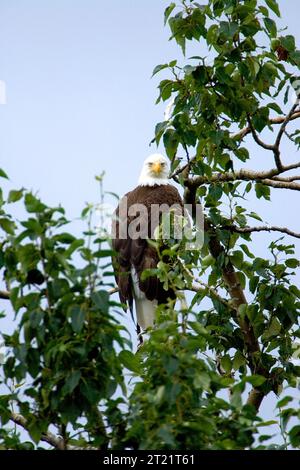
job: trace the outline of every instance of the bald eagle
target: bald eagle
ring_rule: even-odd
[[[131,313],[134,300],[137,320],[137,333],[154,325],[156,305],[166,303],[169,298],[174,299],[176,294],[172,289],[165,290],[162,283],[156,276],[142,277],[143,271],[147,269],[156,269],[159,259],[157,248],[148,241],[154,239],[163,213],[168,213],[173,209],[177,215],[184,215],[182,198],[176,188],[170,184],[169,176],[169,162],[165,156],[158,154],[152,154],[144,162],[137,187],[123,196],[115,212],[113,223],[112,246],[115,253],[113,260],[117,285],[119,290],[120,301],[129,306]]]

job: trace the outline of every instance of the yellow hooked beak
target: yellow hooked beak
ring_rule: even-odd
[[[152,165],[152,170],[155,174],[159,174],[161,171],[161,163],[157,162]]]

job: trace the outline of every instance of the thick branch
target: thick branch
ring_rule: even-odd
[[[245,347],[247,354],[249,366],[252,373],[262,375],[267,378],[269,374],[267,369],[259,362],[260,351],[260,347],[252,326],[247,317],[241,317],[238,312],[241,305],[247,304],[247,302],[243,289],[240,284],[239,279],[232,264],[229,260],[222,268],[222,275],[224,283],[232,300],[232,306],[235,312],[235,318],[239,324],[243,334],[245,343]],[[213,257],[216,259],[225,254],[225,250],[218,239],[216,231],[210,221],[206,218],[204,222],[204,228],[209,237],[209,249]],[[196,187],[192,186],[191,188],[186,188],[184,197],[185,203],[192,205],[193,213],[196,213]],[[261,401],[256,403],[258,412]]]
[[[53,447],[58,450],[100,450],[91,446],[81,447],[69,445],[65,445],[64,439],[56,436],[50,432],[46,432],[41,435],[41,441],[45,442]],[[13,412],[10,419],[16,424],[20,426],[28,432],[28,422],[25,417],[18,413]]]
[[[10,297],[10,293],[7,291],[0,291],[0,299],[4,299],[8,300]]]
[[[43,441],[49,444],[53,447],[59,450],[64,450],[65,448],[65,444],[63,439],[56,436],[49,432],[45,433],[43,433],[41,437],[41,441]],[[18,425],[19,425],[24,429],[28,431],[28,423],[25,417],[18,413],[12,413],[11,418],[12,421]]]
[[[283,173],[300,167],[300,162],[284,166],[280,172],[277,167],[266,171],[255,171],[246,169],[242,169],[236,172],[219,173],[215,173],[209,177],[205,175],[203,176],[196,176],[185,181],[185,185],[190,188],[193,187],[198,187],[204,184],[210,184],[216,182],[222,182],[239,181],[237,180],[246,181],[258,181],[265,180],[264,183],[269,185],[269,182],[274,183],[274,181],[270,179]],[[292,189],[291,187],[287,187],[288,189]],[[284,183],[290,183],[288,182],[281,182]]]
[[[258,411],[264,397],[265,396],[263,392],[255,388],[253,388],[248,395],[247,404],[250,405],[254,406]]]

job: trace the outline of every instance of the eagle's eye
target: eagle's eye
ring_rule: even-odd
[[[148,165],[148,167],[150,167],[154,164],[150,162],[149,162]]]

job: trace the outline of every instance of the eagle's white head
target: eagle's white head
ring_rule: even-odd
[[[147,186],[162,185],[169,184],[169,178],[168,180],[169,172],[169,163],[168,159],[164,156],[160,154],[153,154],[145,159],[139,179],[139,185],[143,186]]]

